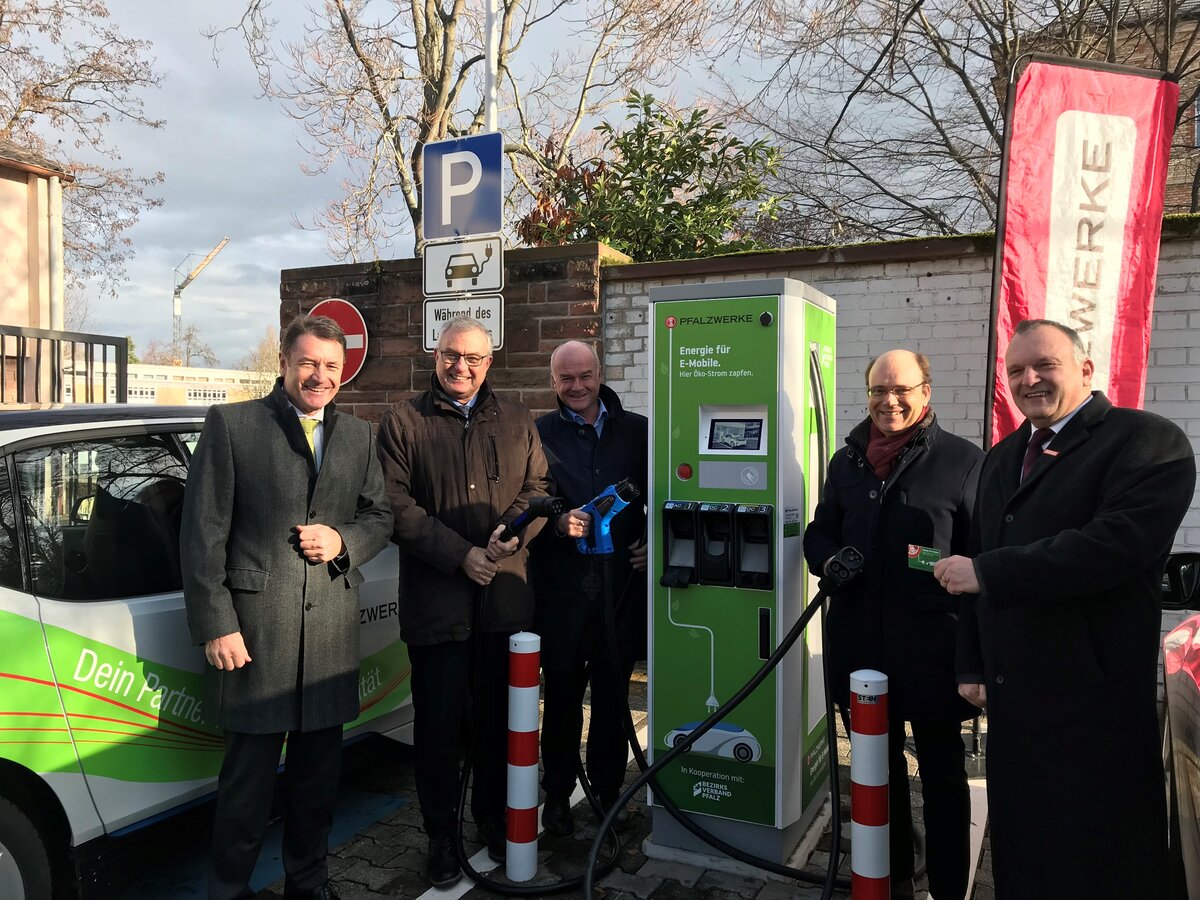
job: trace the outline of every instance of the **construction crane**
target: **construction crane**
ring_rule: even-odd
[[[180,353],[180,347],[182,336],[181,316],[182,312],[182,292],[204,269],[219,253],[228,244],[229,240],[226,236],[175,286],[173,296],[173,347],[176,354]],[[188,259],[197,254],[188,254],[175,270],[178,276],[181,267]]]

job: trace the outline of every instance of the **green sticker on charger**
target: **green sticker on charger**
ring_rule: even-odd
[[[938,549],[909,544],[907,550],[908,564],[909,568],[928,572],[932,572],[936,563],[940,560],[941,554]]]

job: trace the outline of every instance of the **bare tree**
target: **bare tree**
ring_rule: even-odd
[[[421,200],[422,148],[426,143],[482,130],[483,13],[480,0],[330,0],[310,11],[303,39],[277,44],[269,12],[272,0],[246,0],[245,13],[238,24],[209,33],[215,40],[232,31],[241,34],[266,94],[279,100],[308,133],[312,172],[324,172],[338,164],[349,169],[340,194],[313,223],[327,232],[332,252],[339,258],[372,258],[380,245],[411,229],[419,246],[423,241]],[[736,17],[741,0],[709,5],[683,0],[504,0],[500,20],[499,80],[502,85],[502,131],[520,195],[536,194],[531,181],[562,166],[591,114],[623,98],[631,88],[668,82],[683,58],[700,47],[717,23]]]
[[[185,327],[182,331],[178,345],[164,341],[154,340],[149,343],[140,358],[143,363],[157,365],[195,366],[213,367],[219,365],[219,359],[209,344],[202,339],[198,327],[193,324]]]
[[[77,279],[72,279],[67,281],[64,287],[64,323],[67,330],[80,332],[85,331],[92,319],[92,296],[87,290],[86,285]]]
[[[816,0],[780,0],[773,14],[793,23],[787,30],[759,35],[768,71],[756,95],[732,102],[742,119],[768,132],[785,153],[779,176],[793,196],[765,238],[778,245],[972,232],[994,227],[1007,75],[1022,55],[1032,51],[1115,62],[1170,72],[1182,82],[1177,134],[1190,134],[1200,77],[1196,3],[1173,0],[1141,0],[1118,7],[1118,0],[869,0],[832,6]],[[1191,141],[1178,140],[1175,149],[1179,165],[1195,171],[1197,157]]]
[[[261,396],[270,392],[279,374],[280,366],[280,345],[278,328],[267,327],[264,335],[253,349],[235,363],[235,367],[253,373],[253,382],[246,387],[249,392],[256,396]]]
[[[137,220],[140,212],[162,201],[147,196],[147,190],[162,181],[162,173],[140,174],[119,166],[120,152],[106,141],[106,127],[115,120],[126,120],[156,129],[164,123],[145,117],[140,92],[160,83],[149,56],[149,43],[126,37],[110,20],[104,0],[0,0],[0,136],[63,165],[77,180],[64,186],[64,236],[69,278],[81,280],[96,276],[103,290],[114,291],[133,252],[126,232]]]

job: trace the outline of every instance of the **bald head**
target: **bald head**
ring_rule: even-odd
[[[928,358],[923,354],[902,348],[887,351],[874,359],[868,364],[865,373],[867,388],[871,386],[872,372],[877,365],[883,364],[891,367],[913,365],[918,369],[920,376],[917,380],[931,382],[930,364]]]
[[[929,362],[923,354],[904,349],[896,349],[880,355],[867,368],[868,413],[879,430],[885,434],[894,434],[905,430],[920,421],[931,397]]]
[[[589,423],[594,423],[599,414],[600,365],[597,353],[592,346],[579,341],[568,341],[556,348],[552,354],[550,362],[552,385],[561,403],[571,411],[581,416]]]

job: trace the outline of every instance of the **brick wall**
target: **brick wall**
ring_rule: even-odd
[[[600,271],[602,262],[629,262],[627,257],[601,244],[585,244],[562,248],[546,248],[506,251],[504,347],[496,351],[488,380],[497,391],[517,397],[536,414],[554,407],[548,367],[550,352],[562,341],[573,338],[598,341],[601,332]],[[423,350],[421,260],[408,259],[373,263],[284,270],[281,274],[281,325],[324,299],[335,297],[350,301],[362,312],[368,328],[368,356],[361,373],[339,393],[338,403],[354,414],[376,423],[388,405],[428,388],[433,362],[432,355]]]
[[[648,407],[648,296],[651,286],[786,276],[811,283],[838,303],[837,434],[843,435],[866,414],[861,375],[869,359],[894,346],[916,347],[930,357],[934,378],[934,403],[945,427],[979,443],[981,438],[993,238],[987,235],[756,254],[685,262],[633,264],[624,255],[598,244],[506,252],[505,346],[496,352],[489,378],[496,389],[516,395],[537,414],[553,407],[548,368],[549,354],[561,341],[572,338],[597,341],[607,381],[630,409],[645,413]],[[331,296],[350,300],[362,311],[370,333],[367,362],[358,378],[342,390],[338,400],[355,414],[375,422],[389,404],[427,388],[433,357],[422,349],[422,301],[420,260],[399,260],[368,264],[285,270],[281,273],[281,323]],[[1164,227],[1145,407],[1178,422],[1200,449],[1200,218],[1169,218]],[[1200,506],[1194,498],[1176,547],[1200,550]]]
[[[946,428],[981,443],[993,240],[991,235],[749,255],[689,262],[609,266],[602,271],[606,379],[623,397],[627,407],[645,413],[648,407],[646,314],[651,286],[785,276],[809,283],[834,299],[838,304],[837,433],[839,439],[865,415],[862,374],[868,361],[887,349],[904,346],[921,350],[931,359],[934,387],[933,403]],[[1161,252],[1145,407],[1180,423],[1200,450],[1200,221],[1190,217],[1166,220]],[[1200,506],[1195,497],[1179,533],[1176,548],[1200,550]]]

